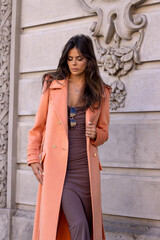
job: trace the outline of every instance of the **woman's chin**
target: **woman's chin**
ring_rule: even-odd
[[[73,71],[75,72],[71,72],[71,75],[74,76],[81,76],[85,73],[83,72]]]

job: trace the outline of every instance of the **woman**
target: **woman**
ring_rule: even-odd
[[[63,50],[56,72],[45,74],[43,78],[43,90],[41,95],[40,104],[36,116],[35,125],[29,132],[27,154],[28,167],[30,165],[39,183],[33,233],[33,240],[90,240],[88,239],[97,240],[105,239],[102,216],[101,205],[100,173],[101,167],[98,156],[97,146],[103,144],[108,138],[109,110],[110,87],[103,82],[100,76],[91,39],[87,36],[83,35],[76,35],[67,42]],[[41,163],[39,156],[41,152]]]

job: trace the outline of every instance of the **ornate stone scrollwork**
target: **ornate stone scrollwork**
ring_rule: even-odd
[[[140,60],[139,51],[143,40],[144,30],[147,21],[145,16],[141,14],[133,14],[134,10],[146,0],[113,0],[115,1],[107,0],[77,0],[83,9],[91,13],[96,13],[98,17],[97,22],[93,22],[90,28],[90,30],[94,39],[98,57],[98,64],[108,76],[110,76],[111,81],[111,85],[114,86],[112,90],[111,103],[111,109],[115,110],[119,108],[123,108],[125,105],[126,92],[124,83],[120,79],[127,74],[134,68],[136,64],[140,64]],[[119,89],[119,85],[120,86],[123,86],[123,90]],[[122,93],[121,98],[119,91]],[[136,32],[136,36],[132,34]],[[115,86],[118,87],[115,91]]]
[[[116,110],[118,108],[123,108],[124,106],[124,100],[127,93],[125,87],[124,83],[120,80],[119,79],[114,81],[111,83],[112,93],[111,91],[110,104],[110,109],[112,110]]]
[[[10,53],[11,31],[11,0],[2,0],[0,3],[0,207],[5,207],[6,205],[7,182],[7,153],[8,133],[8,122],[9,100],[9,63]]]

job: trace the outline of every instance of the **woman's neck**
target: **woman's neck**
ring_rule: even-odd
[[[79,76],[76,76],[71,74],[69,78],[69,82],[70,80],[73,84],[78,85],[82,85],[84,83],[85,79],[85,75],[81,76],[83,75]]]

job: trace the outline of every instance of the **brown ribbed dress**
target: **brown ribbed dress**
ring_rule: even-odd
[[[74,118],[76,121],[76,127],[71,129],[68,125],[69,150],[68,159],[68,163],[66,175],[62,197],[62,207],[68,223],[71,237],[71,240],[91,240],[92,222],[92,216],[91,201],[90,188],[89,177],[88,164],[86,144],[85,127],[85,114],[86,110],[82,107],[75,107],[76,111],[76,115]],[[68,105],[68,112],[70,108]]]

